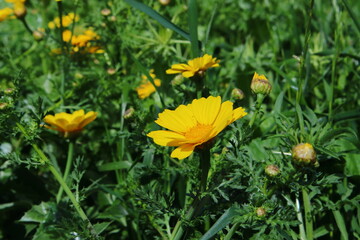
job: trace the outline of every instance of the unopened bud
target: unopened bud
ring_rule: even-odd
[[[259,75],[255,72],[250,86],[253,93],[258,94],[268,95],[271,91],[272,87],[270,83],[267,78],[263,75]]]
[[[44,36],[45,36],[44,32],[43,32],[36,30],[32,32],[32,34],[34,38],[36,41],[40,41],[43,40]]]
[[[7,103],[0,103],[0,110],[6,109],[8,105]]]
[[[256,215],[259,217],[265,217],[266,215],[266,211],[264,207],[260,207],[256,209]]]
[[[293,147],[292,152],[292,154],[293,160],[296,165],[303,166],[312,166],[317,167],[320,165],[319,164],[316,158],[316,153],[312,145],[308,143],[301,143]]]
[[[239,100],[241,100],[245,98],[245,94],[244,93],[241,89],[238,88],[234,88],[231,93],[231,97],[234,99]]]
[[[114,75],[116,73],[116,69],[112,68],[108,68],[110,69],[107,69],[107,73],[110,75]]]
[[[171,82],[171,84],[175,86],[175,85],[179,85],[184,81],[184,77],[180,74],[176,75],[175,77]]]
[[[164,6],[168,5],[171,1],[172,0],[159,0],[160,4],[164,5]]]
[[[123,115],[124,119],[128,119],[132,117],[134,115],[135,111],[133,107],[131,107],[125,111]]]
[[[101,10],[101,14],[104,16],[109,16],[111,14],[111,10],[107,8]]]
[[[8,88],[4,90],[4,92],[6,95],[10,95],[10,94],[14,93],[15,89],[13,88]]]
[[[267,165],[265,168],[265,172],[269,177],[273,177],[277,176],[280,172],[280,170],[276,165],[270,164],[272,165]]]

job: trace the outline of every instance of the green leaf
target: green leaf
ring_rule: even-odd
[[[112,222],[104,222],[100,223],[94,224],[94,228],[97,234],[101,234]]]
[[[192,53],[193,58],[199,57],[200,55],[198,39],[198,34],[197,30],[198,26],[198,20],[197,5],[196,0],[190,0],[189,3],[189,28],[191,45]]]
[[[344,219],[339,210],[333,210],[333,214],[335,218],[336,223],[341,233],[342,240],[348,240],[348,235]]]
[[[283,104],[284,93],[286,92],[282,91],[278,96],[275,103],[274,107],[274,111],[275,113],[279,113],[281,112],[282,102]]]
[[[186,39],[190,41],[190,35],[186,32],[165,18],[157,12],[151,8],[144,4],[135,0],[126,0],[124,1],[133,7],[143,12],[158,22],[163,26],[166,28],[168,28],[176,32],[180,35]]]
[[[126,169],[130,168],[131,164],[129,161],[122,161],[120,162],[116,162],[106,163],[99,166],[98,165],[98,170],[101,171],[110,171],[122,169]]]
[[[48,203],[42,202],[38,205],[36,205],[34,206],[23,215],[19,221],[22,222],[34,222],[41,223],[45,222],[47,216],[49,212],[49,207]]]
[[[224,213],[214,224],[200,239],[201,240],[206,240],[210,239],[216,234],[230,223],[235,215],[237,214],[234,206],[226,210]]]

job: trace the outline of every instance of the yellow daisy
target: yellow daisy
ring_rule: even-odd
[[[197,99],[193,100],[191,104],[186,105],[181,105],[174,110],[166,110],[159,114],[158,118],[155,122],[159,125],[170,130],[163,130],[153,131],[147,134],[147,136],[152,138],[156,144],[163,146],[176,146],[177,148],[171,153],[171,157],[180,159],[180,160],[190,156],[197,146],[199,146],[211,140],[230,124],[246,115],[245,109],[241,107],[233,109],[233,103],[229,101],[221,102],[221,96],[216,97],[210,96],[211,97]]]
[[[156,89],[153,85],[147,78],[145,75],[142,75],[142,82],[140,86],[136,88],[136,90],[140,99],[143,99],[149,96],[154,92],[156,91]],[[156,78],[156,75],[153,73],[154,71],[152,68],[149,73],[150,75],[154,81],[154,82],[157,87],[161,86],[161,80]]]
[[[188,61],[188,64],[175,64],[171,66],[171,69],[166,70],[167,75],[168,74],[175,74],[182,73],[183,76],[187,78],[193,77],[195,75],[203,75],[205,71],[209,68],[215,67],[219,67],[219,64],[217,64],[221,61],[216,59],[211,56],[211,55],[206,54],[202,57],[199,57]]]
[[[91,111],[85,114],[84,110],[80,110],[76,111],[71,114],[63,112],[62,113],[58,113],[54,115],[46,115],[44,119],[43,119],[45,123],[46,123],[50,125],[43,125],[47,128],[58,131],[59,132],[65,137],[70,137],[76,134],[77,133],[81,132],[84,127],[96,119],[98,113]]]

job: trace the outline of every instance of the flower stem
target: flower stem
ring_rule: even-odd
[[[20,18],[20,20],[23,24],[27,31],[32,35],[33,33],[32,29],[31,29],[26,20],[24,16],[23,18]]]
[[[225,237],[224,240],[231,240],[233,235],[236,231],[240,225],[239,221],[238,223],[234,224],[230,230]]]
[[[312,240],[313,238],[313,225],[311,211],[311,205],[309,195],[307,190],[304,186],[302,189],[303,201],[305,214],[305,218],[306,234],[307,240]]]
[[[87,226],[91,233],[93,237],[93,239],[97,239],[98,237],[93,226],[89,220],[87,216],[83,210],[68,186],[60,174],[51,163],[42,150],[34,143],[32,144],[31,144],[34,150],[36,151],[40,158],[40,163],[47,164],[48,169],[49,169],[64,190],[67,195],[78,213],[81,219],[87,223]],[[29,136],[25,129],[20,123],[16,123],[20,131],[24,134],[26,138],[29,138]]]
[[[74,142],[70,140],[69,145],[67,159],[65,170],[63,178],[66,183],[71,167],[73,160]],[[63,191],[64,190],[62,186],[60,186],[56,199],[57,203],[59,203],[61,199]]]
[[[201,150],[200,155],[200,168],[202,172],[201,173],[201,180],[200,184],[201,190],[202,193],[206,191],[208,174],[210,167],[210,148],[209,148],[206,146]]]
[[[260,111],[261,105],[265,97],[265,96],[266,95],[258,93],[260,94],[257,94],[257,98],[255,107],[255,111],[249,123],[249,126],[252,127],[258,114]]]
[[[296,209],[298,221],[300,222],[299,226],[300,236],[300,240],[307,240],[306,237],[303,221],[303,219],[301,211],[300,202],[297,196],[296,199]]]

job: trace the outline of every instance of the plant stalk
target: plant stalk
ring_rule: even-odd
[[[249,124],[250,129],[253,125],[257,116],[260,111],[261,106],[263,101],[265,97],[265,96],[266,95],[258,93],[260,94],[257,94],[257,97],[255,107],[255,111],[249,123]]]
[[[66,183],[73,161],[74,143],[72,140],[70,140],[69,145],[67,159],[65,170],[63,178]],[[56,199],[57,203],[59,203],[61,199],[62,195],[64,189],[60,186]]]
[[[305,218],[306,234],[307,240],[313,240],[313,224],[311,212],[311,205],[309,195],[307,190],[304,186],[302,189],[303,201],[305,214]]]

